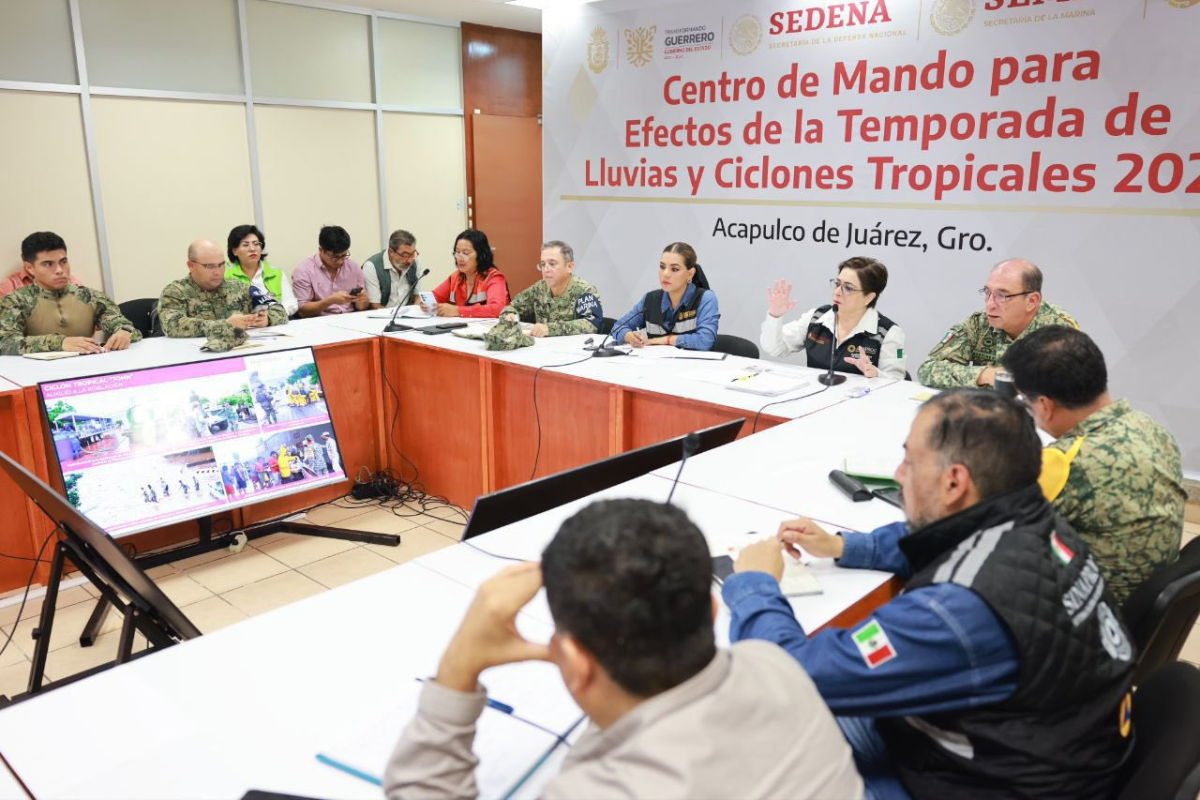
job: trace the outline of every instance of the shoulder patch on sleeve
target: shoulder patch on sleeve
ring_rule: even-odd
[[[944,336],[942,340],[940,340],[939,344],[945,344],[954,338],[955,334],[955,330],[949,330]]]
[[[593,293],[588,292],[577,298],[575,305],[575,312],[576,316],[581,318],[593,316],[594,312],[598,305],[598,299]]]
[[[881,625],[872,617],[866,624],[852,634],[853,639],[861,654],[867,667],[872,670],[895,658],[897,654]]]

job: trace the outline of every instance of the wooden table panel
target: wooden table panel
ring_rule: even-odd
[[[634,449],[740,418],[747,419],[737,438],[750,435],[755,413],[672,396],[626,389],[623,400],[622,451]],[[760,431],[787,420],[761,415],[756,429]]]
[[[40,513],[23,492],[4,472],[0,478],[0,552],[6,555],[32,559],[48,530],[36,538],[32,531],[36,518]],[[0,450],[30,469],[31,450],[28,435],[23,433],[26,415],[25,400],[22,389],[0,394]],[[24,585],[29,580],[33,564],[13,558],[0,558],[0,591],[7,591]]]
[[[614,422],[611,418],[610,386],[595,381],[498,362],[491,362],[491,394],[492,492],[611,456],[610,429]],[[537,414],[534,407],[534,387],[536,373]],[[536,458],[536,477],[532,472]],[[540,427],[540,454],[538,443]]]
[[[385,426],[391,435],[387,437],[387,464],[407,480],[417,478],[429,493],[444,497],[456,505],[472,508],[476,497],[487,492],[490,481],[488,448],[485,440],[489,410],[486,400],[487,361],[478,357],[438,349],[401,339],[386,338],[383,343],[384,405]],[[398,424],[391,428],[398,395],[400,411]]]

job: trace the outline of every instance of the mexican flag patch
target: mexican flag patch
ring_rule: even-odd
[[[943,338],[938,344],[944,344],[948,342],[953,339],[955,334],[953,330],[947,332]]]
[[[1075,556],[1075,553],[1064,544],[1057,536],[1056,532],[1052,531],[1050,538],[1050,546],[1053,553],[1060,561],[1063,565],[1069,565]]]
[[[863,628],[853,634],[853,639],[869,669],[873,669],[895,658],[896,653],[883,629],[875,620],[871,619]]]

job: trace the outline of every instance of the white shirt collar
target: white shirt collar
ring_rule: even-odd
[[[868,308],[863,315],[859,322],[851,332],[849,336],[845,337],[846,341],[861,332],[878,333],[879,321],[879,312],[874,308]],[[818,322],[836,335],[834,328],[834,316],[832,307],[819,318]]]

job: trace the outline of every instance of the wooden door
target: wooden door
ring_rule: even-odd
[[[486,233],[495,252],[496,263],[507,277],[511,293],[515,295],[541,278],[535,267],[539,257],[542,232],[542,148],[541,125],[536,117],[503,116],[475,114],[471,116],[473,128],[473,169],[474,175],[473,226]]]

